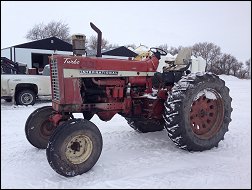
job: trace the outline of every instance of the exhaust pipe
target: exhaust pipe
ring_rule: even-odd
[[[97,32],[98,36],[97,47],[97,53],[96,57],[102,57],[101,50],[102,36],[102,32],[91,22],[90,21],[90,25],[93,30]]]

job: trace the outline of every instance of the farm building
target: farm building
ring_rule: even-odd
[[[120,46],[113,49],[109,49],[103,50],[101,52],[103,58],[112,58],[123,59],[127,59],[132,58],[132,59],[138,55],[138,54],[128,48],[124,46]],[[91,50],[87,49],[86,52],[87,52],[87,56],[92,57],[96,56],[97,52],[96,50]]]
[[[30,42],[13,46],[7,48],[1,49],[1,57],[5,57],[9,59],[14,62],[22,63],[27,65],[27,68],[38,68],[39,71],[44,68],[45,65],[49,63],[48,55],[49,57],[53,54],[58,54],[73,55],[72,45],[71,44],[59,39],[55,37],[51,37],[44,39]]]

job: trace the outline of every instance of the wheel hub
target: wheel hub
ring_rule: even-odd
[[[224,109],[223,102],[219,94],[213,89],[206,89],[204,90],[199,92],[196,97],[195,97],[191,106],[190,115],[191,130],[200,138],[204,139],[208,139],[215,135],[219,130],[222,124],[224,113]]]
[[[197,114],[201,117],[204,117],[207,113],[206,114],[205,110],[201,109],[199,113]]]
[[[30,104],[33,100],[33,99],[32,95],[28,93],[24,93],[21,97],[22,102],[25,104]]]
[[[41,133],[43,137],[47,138],[52,135],[53,132],[56,127],[57,126],[52,125],[54,124],[48,120],[47,120],[43,122],[41,126]]]
[[[65,153],[66,156],[69,161],[74,164],[80,164],[84,162],[88,159],[91,154],[93,149],[93,145],[91,140],[88,136],[84,135],[80,135],[73,137],[67,145]]]

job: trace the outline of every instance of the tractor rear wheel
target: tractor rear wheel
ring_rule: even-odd
[[[35,147],[41,149],[45,149],[47,146],[50,137],[55,129],[55,127],[52,122],[48,121],[51,115],[52,117],[55,112],[52,107],[53,106],[45,106],[35,110],[35,111],[30,114],[26,121],[25,128],[25,132],[27,140]]]
[[[137,131],[143,133],[151,132],[162,131],[164,128],[164,120],[158,120],[142,118],[126,118],[125,116],[125,118],[130,126]]]
[[[231,103],[232,99],[229,95],[229,89],[225,86],[225,82],[216,75],[208,73],[204,74],[196,73],[184,77],[175,84],[165,103],[165,110],[163,116],[165,120],[165,126],[168,131],[168,135],[175,144],[180,148],[190,151],[201,151],[210,149],[214,147],[217,147],[219,142],[224,139],[224,135],[228,130],[228,126],[231,120],[231,111],[232,113]]]
[[[62,124],[63,125],[58,126],[53,134],[50,138],[46,152],[48,161],[53,170],[54,170],[59,174],[68,177],[73,177],[77,175],[80,175],[90,170],[95,164],[98,160],[100,156],[102,149],[103,143],[101,134],[99,130],[96,125],[89,121],[84,119],[71,119]]]

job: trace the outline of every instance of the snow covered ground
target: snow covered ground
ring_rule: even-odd
[[[91,120],[99,127],[103,137],[104,144],[101,156],[95,166],[88,172],[82,175],[71,178],[66,178],[57,174],[48,164],[45,150],[39,150],[30,145],[25,136],[24,130],[24,126],[29,114],[39,107],[52,104],[49,102],[42,102],[38,103],[33,106],[15,106],[2,100],[1,103],[1,188],[79,188],[83,189],[88,188],[216,188],[251,188],[251,80],[243,80],[230,76],[220,76],[226,81],[226,85],[230,88],[230,94],[233,99],[232,104],[233,109],[232,116],[232,121],[229,126],[229,130],[225,136],[225,140],[219,143],[219,147],[208,151],[190,153],[177,148],[173,142],[169,139],[165,130],[158,132],[143,134],[138,133],[129,127],[125,120],[121,116],[117,115],[109,122],[100,121],[96,116]],[[81,117],[81,114],[75,114],[76,117]]]

